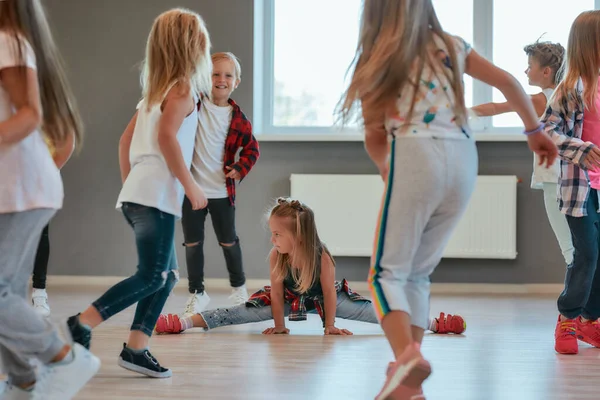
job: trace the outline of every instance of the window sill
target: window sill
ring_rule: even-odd
[[[364,136],[357,134],[313,133],[291,133],[287,134],[254,134],[258,141],[265,142],[364,142]],[[489,130],[491,131],[474,131],[474,137],[477,142],[524,142],[527,140],[526,136],[518,131],[510,132]]]

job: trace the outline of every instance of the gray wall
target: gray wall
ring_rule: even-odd
[[[121,186],[117,153],[119,137],[132,115],[140,93],[137,65],[143,57],[145,41],[153,20],[161,12],[173,6],[188,7],[202,13],[210,31],[214,51],[232,51],[242,60],[243,80],[234,97],[251,118],[253,111],[252,97],[253,89],[253,5],[251,0],[109,0],[97,1],[65,0],[45,0],[57,41],[68,65],[70,77],[86,124],[87,134],[84,150],[64,168],[65,205],[51,224],[51,256],[49,274],[66,275],[128,275],[134,272],[137,260],[132,232],[114,206]],[[541,192],[529,190],[532,158],[525,143],[479,143],[481,174],[515,174],[524,180],[518,190],[518,259],[509,261],[444,259],[432,278],[437,282],[544,283],[561,283],[564,273],[562,259],[545,215]],[[289,194],[289,177],[291,173],[376,173],[359,142],[308,143],[286,143],[262,142],[261,158],[252,172],[238,189],[237,225],[244,251],[244,262],[248,278],[268,278],[265,260],[269,247],[268,235],[264,223],[264,211],[274,197]],[[208,278],[223,278],[227,276],[221,251],[207,221],[206,274]],[[337,258],[339,279],[343,276],[351,280],[365,280],[369,264],[367,258]],[[182,275],[186,277],[181,231],[177,224],[177,248]]]

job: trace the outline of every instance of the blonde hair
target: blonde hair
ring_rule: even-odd
[[[53,38],[44,10],[39,0],[5,0],[0,2],[0,30],[12,35],[18,45],[14,49],[22,71],[24,81],[26,71],[24,50],[26,46],[23,40],[24,37],[32,48],[35,55],[42,116],[41,130],[54,147],[63,144],[70,135],[74,135],[77,150],[81,149],[83,138],[83,124],[72,91],[68,82],[62,58]]]
[[[294,240],[293,260],[296,268],[291,268],[290,254],[277,253],[275,269],[277,278],[283,280],[290,273],[296,285],[296,290],[300,293],[306,293],[320,278],[317,274],[318,267],[321,261],[319,256],[325,252],[334,262],[324,243],[320,240],[315,223],[314,212],[306,205],[297,200],[280,197],[269,213],[269,218],[282,218],[287,220],[289,224],[289,229],[293,236]]]
[[[600,43],[598,39],[600,35],[600,10],[582,12],[574,21],[570,30],[567,47],[567,55],[562,68],[563,77],[552,97],[552,101],[562,105],[564,100],[573,100],[579,98],[580,92],[577,87],[580,78],[583,83],[583,92],[582,99],[585,107],[592,110],[596,110],[595,99],[598,88],[598,76],[600,69]]]
[[[430,45],[436,35],[443,40],[448,51],[452,69],[441,68],[447,76],[455,96],[454,109],[458,125],[462,125],[466,120],[466,112],[461,73],[459,69],[455,45],[449,35],[444,32],[437,17],[431,0],[364,0],[359,40],[354,61],[355,66],[349,86],[341,101],[340,113],[344,122],[348,122],[360,100],[365,127],[381,130],[386,112],[394,108],[399,95],[407,85],[413,86],[414,90],[411,107],[406,120],[410,121],[418,92],[419,80],[426,64],[437,74],[441,62],[431,51]]]
[[[524,47],[524,51],[528,57],[532,58],[538,62],[542,68],[550,68],[552,72],[552,83],[555,84],[559,81],[559,71],[563,63],[565,50],[563,46],[559,43],[545,42],[540,42],[539,40]]]
[[[210,48],[211,44],[209,34],[201,17],[195,12],[181,8],[175,8],[160,14],[155,20],[147,40],[145,61],[143,62],[142,79],[143,94],[148,106],[161,102],[167,91],[175,82],[190,83],[193,91],[199,94],[211,90],[211,74],[212,66],[210,56]]]
[[[219,52],[212,54],[212,61],[214,65],[217,61],[228,60],[232,62],[234,66],[236,80],[241,80],[241,67],[238,59],[233,53],[229,52]]]

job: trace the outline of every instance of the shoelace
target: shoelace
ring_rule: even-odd
[[[560,323],[561,335],[561,336],[568,335],[575,335],[576,329],[575,323],[572,321],[563,321]]]
[[[186,305],[185,310],[185,314],[195,314],[195,307],[197,300],[195,294],[188,302]]]
[[[244,293],[241,291],[235,290],[229,297],[229,299],[233,300],[236,304],[245,303],[247,300],[245,293]]]
[[[147,350],[145,350],[145,354],[146,356],[159,370],[162,369],[162,368],[157,359]]]

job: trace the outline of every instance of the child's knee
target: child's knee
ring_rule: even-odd
[[[229,249],[239,244],[239,237],[237,237],[232,241],[219,241],[219,245],[224,249]]]

